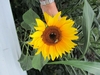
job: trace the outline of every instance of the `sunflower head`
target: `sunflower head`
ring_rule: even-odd
[[[76,36],[77,32],[77,29],[73,27],[74,21],[70,19],[67,19],[66,21],[66,17],[60,17],[61,13],[62,12],[58,12],[54,17],[51,16],[46,13],[44,13],[44,17],[46,22],[41,21],[43,20],[37,19],[36,18],[37,26],[33,28],[37,29],[35,30],[37,31],[30,35],[31,38],[33,38],[31,42],[28,43],[31,45],[35,48],[38,49],[36,53],[37,54],[39,54],[41,52],[45,60],[47,58],[49,59],[51,58],[53,60],[56,58],[60,57],[58,56],[62,57],[62,54],[65,54],[65,52],[70,53],[77,44],[74,43],[73,40],[77,40],[78,38],[78,36]]]

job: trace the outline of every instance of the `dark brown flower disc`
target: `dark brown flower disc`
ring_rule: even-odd
[[[42,38],[44,39],[42,39],[45,43],[49,45],[53,45],[59,42],[61,38],[61,33],[58,27],[54,26],[48,26],[43,33]]]

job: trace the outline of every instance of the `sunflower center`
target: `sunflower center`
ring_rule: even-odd
[[[47,27],[43,33],[42,38],[44,39],[42,39],[46,44],[51,45],[55,44],[60,41],[61,35],[61,33],[58,27],[52,26],[48,26],[50,27]]]
[[[57,39],[56,38],[56,33],[52,33],[48,36],[53,40]]]

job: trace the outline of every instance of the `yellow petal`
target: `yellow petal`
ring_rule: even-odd
[[[58,12],[53,18],[54,22],[53,20],[53,25],[54,25],[59,21],[61,16],[60,17],[61,13],[62,12]]]
[[[38,38],[34,43],[34,48],[38,48],[43,47],[41,46],[45,43],[42,41],[42,38]]]
[[[44,43],[42,41],[40,45],[42,46],[39,46],[36,53],[34,54],[36,55],[40,53],[41,51],[42,53]],[[39,41],[38,43],[40,43]]]
[[[44,13],[43,12],[46,23],[48,22],[50,16],[45,12]]]
[[[67,39],[63,37],[62,42],[66,44],[66,45],[69,49],[74,48],[77,44],[74,43],[74,41],[73,43],[71,39]]]
[[[45,60],[49,55],[49,46],[45,44],[42,46],[42,54]]]
[[[38,27],[42,27],[45,28],[45,24],[42,20],[38,19],[36,19],[36,20]]]
[[[33,39],[30,43],[29,41],[28,44],[32,46],[34,41]]]
[[[53,26],[54,25],[53,22],[54,22],[53,18],[50,18],[48,22],[47,23],[48,26]]]
[[[61,42],[60,42],[55,45],[56,47],[57,52],[59,53],[60,57],[62,57],[62,54],[66,53],[65,52],[65,47],[62,45],[65,45]]]
[[[46,22],[48,26],[52,25],[53,21],[53,17],[52,17],[46,13],[44,11],[44,17]]]
[[[45,30],[45,27],[34,27],[36,30],[43,31]]]
[[[40,31],[37,31],[35,32],[31,35],[29,36],[33,38],[36,37],[42,37],[40,36],[44,33]]]
[[[64,26],[61,28],[60,27],[61,33],[64,35],[68,35],[66,36],[70,35],[74,35],[78,33],[76,28]]]
[[[33,40],[28,43],[28,44],[32,46],[33,46],[35,41],[39,39],[37,38],[33,38],[35,39],[31,39]]]
[[[51,26],[56,24],[60,18],[61,12],[59,12],[55,15],[54,16],[54,17],[51,16],[46,13],[44,13],[44,15],[46,22],[48,26]]]
[[[56,22],[55,26],[59,27],[59,28],[65,24],[66,24],[66,20],[67,16],[65,17],[61,17],[57,23]]]
[[[74,27],[74,29],[72,28],[68,28],[70,29],[62,30],[61,31],[62,37],[66,37],[67,39],[76,40],[78,39],[78,36],[74,35],[78,33]]]
[[[72,51],[75,45],[71,44],[72,43],[67,40],[62,40],[63,45],[64,43],[63,47],[64,47],[66,52],[69,53],[70,53],[71,49]]]
[[[68,39],[72,40],[76,40],[80,37],[74,35],[70,35],[68,36],[64,36]]]
[[[56,58],[55,51],[56,53],[55,49],[56,50],[54,46],[51,45],[49,49],[49,53],[51,57],[51,58],[54,62],[55,56]]]
[[[35,55],[39,54],[42,50],[39,48],[35,54]]]
[[[67,28],[68,30],[68,28],[73,26],[74,22],[73,20],[67,19],[69,20],[65,20],[67,21],[62,25],[60,29],[63,29]]]

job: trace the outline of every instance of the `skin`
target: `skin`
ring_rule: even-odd
[[[53,16],[58,13],[58,12],[55,2],[52,2],[52,3],[45,5],[41,5],[41,7],[42,11],[47,13],[52,16]]]

